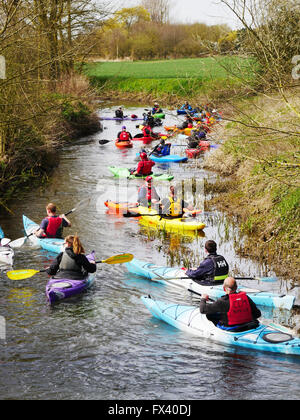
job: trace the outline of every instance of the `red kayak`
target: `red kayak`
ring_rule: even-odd
[[[133,143],[130,141],[117,141],[116,139],[115,143],[116,147],[121,148],[131,148],[133,147]]]
[[[190,158],[196,158],[201,152],[202,151],[198,148],[189,148],[191,149],[186,149],[185,151],[186,155]]]

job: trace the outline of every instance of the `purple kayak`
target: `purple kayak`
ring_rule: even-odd
[[[46,286],[46,295],[49,302],[51,304],[60,300],[68,298],[79,294],[91,287],[94,282],[96,273],[90,273],[83,279],[79,280],[59,278],[50,278]],[[93,251],[91,254],[87,255],[88,261],[95,261],[95,255]]]
[[[144,121],[144,118],[136,118],[126,117],[122,118],[114,117],[100,117],[100,120],[115,121]]]

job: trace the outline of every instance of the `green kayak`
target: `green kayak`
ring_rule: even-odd
[[[165,118],[165,114],[163,113],[158,113],[153,115],[152,114],[153,118],[164,119]]]
[[[147,177],[147,175],[143,176],[139,176],[133,175],[130,174],[129,170],[130,169],[113,166],[109,166],[109,170],[113,173],[114,176],[119,178],[138,179],[142,179]],[[151,174],[152,177],[157,180],[164,180],[168,181],[172,180],[175,176],[165,173],[161,173],[163,174]]]

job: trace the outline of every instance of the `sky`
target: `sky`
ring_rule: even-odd
[[[182,23],[205,23],[209,25],[220,24],[228,24],[233,29],[237,29],[241,26],[237,19],[229,9],[218,0],[172,0],[174,6],[171,10],[171,22]],[[140,0],[119,0],[117,3],[119,8],[126,7],[131,7],[140,4]]]

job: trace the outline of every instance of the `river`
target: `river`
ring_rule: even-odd
[[[164,400],[237,399],[299,399],[300,359],[292,357],[235,349],[189,335],[154,319],[139,299],[143,295],[150,294],[156,298],[183,303],[198,303],[197,298],[185,292],[179,292],[129,274],[123,265],[102,265],[98,267],[95,285],[82,296],[50,306],[46,303],[45,292],[46,276],[41,273],[23,281],[11,281],[1,271],[0,292],[0,316],[6,320],[6,340],[0,340],[0,399],[84,399],[115,400],[160,399]],[[115,189],[118,184],[106,167],[112,165],[132,167],[136,165],[135,155],[142,145],[136,141],[132,150],[117,150],[113,141],[99,146],[99,139],[114,139],[122,124],[112,121],[104,121],[104,131],[79,140],[63,148],[60,154],[60,163],[46,188],[30,190],[9,205],[14,214],[1,215],[0,224],[8,237],[15,239],[23,236],[22,213],[38,222],[45,216],[45,204],[53,200],[62,212],[66,212],[88,196],[94,197],[89,206],[70,215],[73,228],[64,230],[65,234],[78,232],[87,251],[95,250],[99,260],[120,253],[129,252],[138,258],[160,264],[182,265],[189,260],[196,264],[204,257],[203,246],[206,239],[214,239],[218,244],[218,251],[225,256],[235,273],[243,276],[254,275],[274,275],[272,268],[238,256],[234,250],[237,242],[242,240],[236,225],[217,212],[204,213],[203,219],[207,226],[201,235],[184,237],[180,235],[156,232],[140,226],[137,219],[119,217],[107,213],[103,200],[115,198]],[[48,265],[54,256],[27,244],[16,251],[14,269],[29,268],[40,269]],[[214,174],[202,171],[200,159],[183,164],[173,164],[169,169],[155,168],[155,170],[170,170],[179,179],[209,177],[213,182]],[[283,311],[272,311],[261,308],[265,319],[290,325],[292,313]],[[260,283],[260,287],[286,293],[288,285],[281,279],[276,283]],[[130,181],[130,199],[134,199],[140,181]],[[134,134],[138,133],[137,122],[126,121],[127,128]],[[145,109],[131,105],[127,113],[141,115]],[[174,113],[168,113],[165,123],[170,124],[178,121]],[[118,199],[122,200],[126,190],[121,182]],[[104,108],[102,115],[112,116],[114,108]],[[157,188],[161,193],[168,183],[159,182]],[[182,154],[184,149],[174,145],[173,151]],[[255,280],[247,285],[257,287]]]

